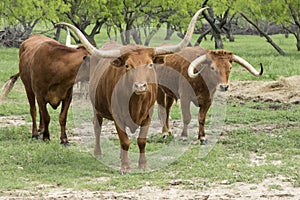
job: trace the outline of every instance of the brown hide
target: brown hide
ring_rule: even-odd
[[[190,109],[190,102],[193,102],[195,105],[200,107],[199,112],[199,128],[198,137],[204,145],[205,141],[204,125],[206,114],[212,102],[213,96],[219,84],[226,85],[228,84],[228,79],[231,67],[232,59],[232,53],[224,50],[220,50],[214,51],[206,50],[200,47],[188,47],[179,52],[165,57],[165,65],[157,67],[157,72],[159,87],[158,99],[157,100],[159,105],[163,106],[166,110],[159,109],[159,114],[162,120],[163,126],[162,133],[166,135],[169,128],[169,113],[174,99],[181,99],[180,103],[182,112],[184,127],[183,126],[182,136],[187,137],[187,127],[191,120]],[[198,71],[202,70],[201,75],[195,78],[189,78],[187,71],[191,61],[204,54],[206,54],[208,58],[206,61],[196,68]]]
[[[60,116],[61,134],[61,142],[65,144],[68,143],[65,131],[66,117],[69,106],[72,96],[72,88],[79,68],[84,58],[88,53],[85,49],[81,47],[77,49],[68,47],[59,43],[54,40],[41,35],[33,35],[21,44],[19,51],[19,73],[25,87],[30,106],[30,111],[33,123],[32,132],[32,137],[38,138],[38,132],[36,124],[36,118],[35,97],[38,103],[40,114],[40,130],[43,135],[43,140],[49,140],[50,138],[48,127],[50,121],[50,117],[47,110],[46,105],[48,102],[55,110],[62,101],[62,108]]]
[[[90,61],[91,76],[90,77],[90,94],[91,100],[94,105],[95,111],[99,126],[95,127],[96,140],[95,149],[95,156],[99,156],[101,153],[99,141],[99,137],[101,129],[102,118],[106,118],[114,121],[119,135],[121,147],[121,156],[122,162],[121,171],[124,172],[129,169],[129,160],[127,152],[129,148],[130,143],[124,128],[129,127],[133,133],[140,125],[141,128],[138,139],[138,143],[141,154],[139,164],[140,168],[146,168],[146,159],[144,154],[146,142],[146,137],[152,114],[153,106],[156,100],[157,88],[157,83],[155,69],[153,63],[155,61],[153,48],[148,48],[132,45],[128,45],[123,47],[112,45],[113,46],[104,45],[108,48],[121,49],[123,54],[117,58],[104,58],[95,56],[91,56]]]
[[[150,48],[146,49],[140,49],[136,47],[123,54],[120,58],[112,59],[91,57],[91,69],[92,73],[90,78],[91,98],[95,105],[96,109],[102,117],[112,120],[116,118],[123,118],[119,126],[123,127],[128,126],[134,131],[135,126],[131,123],[126,121],[127,120],[132,121],[127,117],[130,117],[136,125],[140,126],[144,120],[148,117],[147,109],[153,105],[156,99],[156,76],[154,68],[149,66],[153,61],[153,49]],[[142,94],[138,95],[133,91],[133,84],[136,82],[143,82],[143,81],[148,83],[148,91]],[[113,106],[117,106],[120,108],[115,110],[116,113],[113,113]],[[130,116],[127,116],[128,105]],[[124,51],[128,51],[128,45]],[[112,100],[118,100],[118,102],[112,102]],[[145,107],[141,111],[141,107]],[[125,63],[128,65],[126,68]],[[92,66],[96,63],[96,66]],[[124,98],[120,100],[119,98]]]

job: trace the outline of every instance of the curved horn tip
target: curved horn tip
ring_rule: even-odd
[[[260,77],[263,73],[264,72],[262,63],[260,63],[261,70],[260,71],[259,75]]]

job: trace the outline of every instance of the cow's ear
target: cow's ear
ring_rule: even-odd
[[[154,63],[159,64],[164,64],[165,62],[165,56],[156,56],[153,60]]]
[[[117,67],[120,67],[124,65],[124,62],[122,57],[119,57],[115,59],[110,63],[113,65]]]
[[[89,65],[90,61],[90,57],[88,56],[84,56],[83,58],[83,62],[84,62]]]

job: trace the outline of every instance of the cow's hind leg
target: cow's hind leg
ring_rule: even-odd
[[[50,141],[49,125],[50,121],[50,116],[47,110],[46,103],[42,97],[37,97],[37,101],[38,103],[41,116],[40,116],[42,119],[44,125],[44,129],[42,130],[41,134],[43,134],[43,140],[46,141]]]
[[[168,95],[166,95],[166,123],[167,131],[168,131],[170,130],[169,123],[170,114],[171,108],[173,104],[175,99],[172,97]]]
[[[168,132],[168,123],[166,107],[166,95],[163,90],[159,87],[158,86],[157,96],[158,110],[158,114],[162,127],[162,135],[163,137],[167,136]]]
[[[35,99],[35,95],[32,90],[31,87],[25,87],[26,92],[28,100],[30,107],[30,112],[32,120],[32,138],[39,139],[39,134],[37,129],[36,118],[36,108]]]
[[[68,146],[69,144],[67,137],[66,130],[66,126],[68,110],[72,99],[72,87],[69,92],[66,99],[62,101],[62,103],[61,112],[59,117],[59,121],[61,128],[61,137],[60,135],[61,144]]]

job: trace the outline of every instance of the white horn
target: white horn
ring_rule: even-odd
[[[176,52],[177,52],[186,47],[189,43],[194,31],[195,25],[197,21],[198,16],[205,10],[209,7],[205,7],[203,8],[202,8],[195,13],[189,24],[186,34],[184,38],[179,44],[170,46],[166,46],[156,47],[155,49],[155,53],[156,55],[165,54]]]
[[[203,55],[202,55],[196,59],[191,62],[188,68],[188,73],[189,77],[194,78],[195,78],[203,71],[205,67],[204,67],[199,71],[196,73],[194,73],[194,68],[195,70],[197,66],[205,61],[207,58],[206,54],[205,54]]]
[[[255,76],[261,76],[263,73],[263,67],[261,63],[260,62],[261,69],[259,73],[250,63],[249,63],[244,59],[236,55],[233,55],[233,61],[239,64],[249,71],[249,72]]]
[[[121,54],[120,50],[100,50],[95,47],[91,44],[80,30],[76,27],[68,23],[62,22],[55,24],[58,25],[63,25],[68,27],[74,31],[83,45],[86,49],[91,55],[98,55],[104,57],[110,58],[113,57],[117,57],[121,55]]]
[[[79,46],[77,45],[72,45],[71,43],[71,39],[70,32],[68,27],[66,27],[66,31],[67,33],[66,37],[66,41],[65,45],[69,47],[76,48]]]

